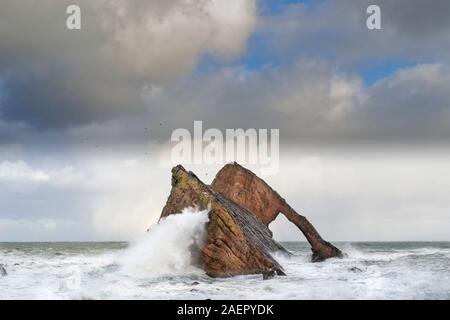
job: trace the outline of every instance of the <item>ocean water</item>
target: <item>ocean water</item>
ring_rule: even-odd
[[[203,226],[207,219],[205,213],[188,213],[166,221],[151,228],[149,232],[132,243],[102,243],[98,242],[70,243],[0,243],[0,262],[8,272],[7,276],[0,276],[0,299],[450,299],[450,242],[380,242],[336,243],[347,255],[342,259],[330,259],[321,263],[311,263],[309,245],[303,242],[282,243],[294,255],[290,258],[276,256],[288,275],[263,281],[260,275],[241,276],[223,279],[208,278],[193,262],[192,253],[196,246],[201,246],[204,237]]]

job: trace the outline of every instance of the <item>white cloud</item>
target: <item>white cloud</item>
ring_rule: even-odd
[[[307,216],[325,238],[331,240],[448,240],[450,202],[444,190],[450,189],[449,153],[439,149],[429,150],[428,155],[414,150],[379,149],[375,150],[349,149],[343,150],[284,148],[280,157],[280,172],[276,175],[264,179],[285,198],[298,212]],[[22,193],[10,193],[7,188],[2,190],[0,205],[0,235],[2,240],[129,240],[141,234],[158,219],[170,191],[170,163],[160,163],[160,151],[165,154],[166,148],[154,149],[154,153],[145,156],[129,153],[127,158],[120,155],[106,155],[99,152],[77,157],[77,164],[84,173],[84,178],[71,185],[71,189],[45,182],[24,197]],[[298,230],[281,219],[273,227],[276,236],[284,240],[305,240]],[[187,170],[192,170],[206,183],[211,181],[219,166],[187,166]],[[256,172],[258,168],[254,166],[250,168]]]
[[[28,164],[22,160],[18,160],[13,162],[9,161],[4,161],[0,162],[0,182],[18,184],[26,184],[31,183],[44,184],[49,184],[61,186],[75,184],[82,180],[82,174],[75,171],[74,167],[68,166],[58,169],[39,169],[33,168]]]
[[[72,220],[53,218],[54,219],[46,218],[18,218],[14,219],[10,218],[2,218],[0,215],[0,241],[53,241],[57,240],[62,241],[71,241],[75,239],[82,240],[75,235],[74,230],[79,229],[78,223]]]
[[[426,154],[417,149],[405,149],[387,148],[376,149],[370,148],[352,149],[288,149],[282,154],[279,174],[265,180],[284,197],[300,214],[304,214],[317,228],[324,238],[331,240],[357,241],[448,240],[450,233],[450,202],[444,190],[450,189],[450,151],[430,148]],[[304,240],[303,236],[285,221],[281,219],[272,225],[276,237],[285,240]]]
[[[120,239],[129,240],[140,234],[144,233],[149,226],[157,221],[170,189],[170,164],[161,164],[159,158],[164,155],[167,146],[161,147],[157,145],[150,145],[148,154],[129,152],[130,158],[125,158],[112,154],[104,155],[100,154],[86,155],[81,159],[86,178],[80,186],[82,191],[89,195],[86,201],[89,207],[89,226],[97,239],[115,240]]]
[[[4,161],[0,163],[0,182],[35,182],[39,183],[42,182],[46,182],[50,180],[50,178],[48,174],[41,170],[37,170],[33,169],[21,160],[16,162]]]
[[[185,0],[133,2],[126,0],[116,0],[105,3],[106,13],[102,15],[105,28],[110,35],[112,47],[120,62],[135,73],[160,80],[180,75],[193,69],[202,53],[210,53],[219,57],[230,58],[240,54],[244,50],[246,41],[254,29],[256,21],[256,7],[255,0],[213,0],[209,1],[193,0]]]

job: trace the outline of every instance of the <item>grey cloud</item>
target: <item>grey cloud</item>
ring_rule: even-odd
[[[194,120],[203,120],[204,129],[211,128],[279,128],[281,143],[291,145],[332,145],[391,144],[410,144],[423,145],[431,143],[443,145],[448,144],[450,133],[448,124],[450,120],[450,95],[447,89],[450,85],[449,68],[446,64],[426,64],[404,69],[370,87],[365,87],[357,75],[342,72],[328,63],[317,60],[304,60],[284,68],[268,67],[261,71],[250,71],[244,68],[229,68],[217,73],[193,76],[177,84],[152,90],[150,94],[143,97],[146,108],[139,116],[128,116],[104,122],[74,127],[69,130],[32,134],[21,133],[16,138],[10,133],[9,137],[37,150],[73,148],[88,149],[98,148],[106,153],[117,149],[138,148],[143,154],[148,152],[147,144],[150,140],[162,143],[169,141],[172,131],[177,128],[186,128],[192,130]]]
[[[446,0],[436,0],[432,1],[416,0],[398,0],[394,1],[384,0],[373,1],[379,4],[382,8],[385,21],[398,29],[402,33],[407,33],[413,36],[421,38],[425,36],[447,36],[447,40],[450,27],[450,2]]]
[[[66,1],[25,1],[0,2],[0,23],[10,27],[0,29],[0,70],[1,86],[0,161],[25,159],[32,169],[24,178],[36,171],[73,165],[87,173],[86,179],[71,185],[29,182],[11,183],[13,171],[9,169],[0,183],[0,231],[2,240],[129,239],[157,219],[170,186],[169,162],[157,158],[161,142],[168,142],[172,130],[181,127],[191,129],[195,120],[203,120],[205,128],[281,128],[281,144],[297,146],[302,152],[281,156],[281,172],[269,182],[303,212],[331,239],[380,240],[379,232],[387,225],[395,227],[408,219],[407,230],[384,230],[383,239],[445,239],[449,233],[445,214],[449,207],[446,195],[438,192],[448,189],[446,155],[441,154],[450,137],[449,118],[450,102],[447,30],[443,2],[426,2],[427,9],[440,11],[417,30],[410,26],[409,15],[392,9],[383,10],[385,29],[380,33],[369,33],[365,28],[365,2],[358,4],[348,1],[325,3],[313,10],[296,4],[280,15],[270,17],[261,30],[275,37],[269,44],[287,61],[280,66],[267,66],[255,71],[242,67],[225,67],[210,73],[190,74],[202,53],[211,53],[223,59],[240,54],[252,29],[253,15],[242,25],[220,15],[212,22],[201,18],[204,12],[195,7],[187,15],[192,28],[187,28],[181,12],[174,9],[180,1],[110,1],[83,2],[84,28],[90,32],[68,33],[63,26]],[[393,141],[404,151],[409,143],[424,147],[433,142],[440,143],[434,158],[421,162],[421,154],[411,153],[382,158],[393,151],[382,148],[377,156],[370,155],[362,167],[360,149],[353,148],[341,159],[303,150],[305,145],[342,147],[347,144],[389,143]],[[408,55],[442,61],[404,69],[370,87],[365,87],[352,65],[369,59]],[[421,11],[417,1],[397,1],[414,14]],[[146,35],[139,23],[149,18],[156,32]],[[159,31],[162,21],[173,21],[174,27]],[[433,223],[418,235],[417,227],[427,222]],[[395,8],[393,2],[380,2],[384,8]],[[123,19],[116,16],[123,8],[126,15]],[[156,140],[160,145],[148,145],[149,140]],[[237,27],[223,30],[230,22]],[[215,8],[213,12],[229,12]],[[145,10],[155,13],[148,17]],[[204,173],[212,168],[202,167]],[[335,208],[331,217],[329,207]]]
[[[27,73],[20,75],[15,74],[6,79],[4,89],[6,93],[2,101],[1,115],[5,119],[18,122],[22,121],[38,128],[63,128],[74,125],[99,121],[104,121],[112,117],[137,112],[139,105],[139,90],[122,83],[112,73],[111,78],[104,78],[98,74],[94,75],[87,71],[79,75],[76,70],[52,68],[49,72],[35,74]]]
[[[379,136],[389,139],[427,141],[437,141],[441,143],[447,143],[450,133],[449,125],[450,119],[450,94],[448,90],[450,83],[450,70],[448,66],[439,64],[422,65],[398,71],[395,75],[376,84],[368,92],[369,98],[364,108],[367,119],[367,132],[377,131]]]
[[[450,44],[450,5],[448,1],[404,0],[391,1],[377,0],[371,1],[367,0],[359,1],[343,0],[345,1],[329,1],[314,5],[297,4],[289,6],[280,14],[266,17],[260,25],[261,33],[271,35],[266,40],[267,49],[273,53],[286,59],[294,59],[299,56],[306,55],[325,57],[342,65],[347,68],[352,68],[366,64],[370,64],[383,59],[400,60],[404,62],[418,60],[428,60],[435,61],[440,59],[449,60]],[[372,31],[367,29],[366,24],[367,15],[366,10],[370,4],[376,4],[381,7],[382,19],[382,30]]]
[[[179,127],[192,128],[194,120],[203,120],[205,127],[224,128],[281,128],[281,142],[289,144],[336,144],[394,143],[421,144],[432,142],[438,144],[446,144],[450,135],[448,127],[450,108],[450,95],[447,89],[450,85],[449,71],[448,66],[440,64],[421,65],[401,70],[390,77],[368,88],[363,86],[361,79],[357,76],[340,72],[329,64],[315,60],[303,60],[285,69],[270,68],[257,72],[237,68],[227,70],[222,73],[193,79],[183,85],[163,91],[149,102],[161,118],[166,119],[166,131],[162,130],[158,131],[155,136],[164,141],[169,139],[171,130]],[[172,113],[171,105],[181,105],[176,115]]]
[[[195,1],[188,4],[183,1],[132,1],[114,0],[82,1],[78,3],[82,9],[82,31],[68,31],[65,27],[65,9],[71,2],[38,1],[28,0],[17,2],[1,2],[0,7],[0,21],[5,27],[0,27],[0,77],[3,91],[0,103],[0,114],[5,121],[21,121],[36,127],[48,129],[99,122],[125,115],[138,115],[142,110],[141,92],[152,85],[165,85],[192,71],[202,54],[208,53],[226,59],[239,55],[245,48],[246,39],[252,32],[256,16],[255,1]]]
[[[251,29],[252,16],[242,25],[238,23],[235,30],[240,34],[235,41],[229,38],[229,33],[220,31],[224,17],[219,15],[206,34],[198,31],[205,26],[203,18],[193,19],[193,27],[177,36],[178,40],[188,37],[185,41],[170,41],[166,46],[158,42],[158,52],[152,53],[152,42],[174,37],[173,30],[181,30],[178,19],[177,1],[127,2],[117,0],[105,7],[104,16],[96,17],[107,24],[103,30],[96,19],[87,19],[89,32],[72,34],[54,26],[37,41],[31,41],[36,32],[31,32],[25,37],[4,36],[9,31],[1,30],[0,35],[12,44],[7,51],[0,50],[3,75],[3,105],[0,110],[4,118],[0,126],[1,139],[49,148],[52,143],[60,147],[68,142],[81,147],[141,145],[144,152],[148,140],[168,142],[172,129],[192,127],[194,120],[203,120],[205,128],[281,128],[281,142],[290,144],[390,142],[419,143],[430,140],[440,144],[448,141],[448,112],[450,101],[446,88],[450,83],[445,62],[405,70],[369,88],[365,87],[353,68],[353,63],[375,57],[384,58],[407,52],[423,53],[438,60],[449,53],[442,49],[450,44],[420,35],[412,42],[413,34],[406,36],[407,22],[388,17],[397,11],[392,3],[380,1],[386,26],[382,32],[369,32],[365,27],[365,11],[368,1],[357,4],[352,1],[326,2],[318,6],[292,5],[287,10],[264,21],[260,30],[276,36],[270,44],[279,48],[286,60],[281,66],[267,66],[255,71],[240,67],[223,67],[213,72],[185,75],[186,70],[190,70],[201,52],[210,51],[220,55],[235,54],[241,50]],[[161,21],[174,21],[176,27],[142,36],[141,19],[150,19],[158,30]],[[428,31],[442,38],[447,22],[437,17],[435,33],[429,26]],[[11,8],[23,10],[27,5],[1,5],[6,17],[17,15]],[[407,6],[409,11],[420,12],[419,1],[408,3],[399,0],[395,6]],[[39,128],[70,129],[63,131],[54,130],[22,132],[30,126]],[[87,4],[86,16],[100,11],[98,6]],[[12,48],[25,48],[16,59],[18,63],[13,63]],[[203,11],[194,6],[187,12],[197,18]],[[64,7],[48,6],[54,10],[47,15],[56,16]],[[221,41],[208,40],[211,34],[222,34]],[[152,39],[149,43],[130,41],[133,39]],[[114,19],[123,8],[126,17]],[[431,3],[425,8],[430,12],[436,7]],[[136,17],[136,21],[127,25],[129,17]],[[156,14],[147,17],[145,8]],[[200,36],[192,42],[192,35],[198,32]],[[120,49],[117,54],[110,55],[112,49]],[[45,13],[37,11],[36,17],[43,17]],[[436,1],[439,10],[444,4]],[[426,41],[434,42],[429,48]],[[252,0],[248,8],[252,13]]]

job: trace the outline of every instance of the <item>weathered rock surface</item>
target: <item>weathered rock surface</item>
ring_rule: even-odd
[[[172,168],[172,189],[162,213],[161,218],[182,212],[183,208],[196,206],[201,210],[209,208],[209,221],[207,225],[207,236],[206,243],[201,250],[200,264],[210,277],[223,277],[246,274],[263,274],[269,272],[284,275],[282,267],[272,256],[272,252],[279,251],[289,254],[282,246],[272,239],[272,234],[266,225],[254,217],[250,212],[224,197],[209,186],[200,181],[192,172],[188,172],[181,166]]]
[[[192,172],[188,172],[181,166],[177,166],[172,169],[172,189],[161,215],[160,219],[172,214],[178,214],[188,207],[196,207],[201,210],[209,208],[209,220],[207,228],[206,244],[200,248],[199,263],[209,276],[216,277],[222,277],[246,274],[262,274],[264,279],[268,279],[276,275],[284,275],[283,269],[273,257],[271,253],[279,251],[289,254],[281,245],[274,241],[268,225],[281,213],[299,228],[311,245],[313,254],[312,261],[316,262],[332,257],[342,257],[341,251],[330,243],[324,240],[310,222],[290,207],[284,199],[265,182],[250,171],[236,163],[231,163],[223,167],[216,176],[211,186],[204,184]]]
[[[276,271],[272,269],[268,269],[266,270],[262,273],[263,277],[263,280],[268,280],[276,276]]]
[[[281,213],[285,215],[287,219],[296,225],[304,235],[311,246],[313,254],[312,261],[317,262],[332,257],[342,257],[341,251],[330,243],[322,239],[320,235],[314,227],[304,216],[300,215],[275,191],[264,181],[249,170],[236,163],[231,163],[224,166],[217,174],[211,186],[215,191],[248,211],[257,219],[267,226]]]
[[[360,268],[356,267],[353,267],[348,270],[355,273],[360,273],[364,271]]]
[[[8,274],[5,268],[1,263],[0,265],[0,276],[7,276]]]

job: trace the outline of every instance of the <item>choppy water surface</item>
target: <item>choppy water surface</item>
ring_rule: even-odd
[[[4,265],[9,275],[0,278],[0,299],[216,299],[450,299],[450,242],[368,243],[336,243],[346,254],[345,259],[330,259],[322,263],[311,263],[309,246],[302,242],[283,243],[294,255],[290,258],[278,257],[288,276],[263,281],[260,275],[242,276],[225,279],[212,279],[190,263],[189,247],[202,242],[202,236],[198,226],[205,222],[205,216],[196,214],[194,218],[187,215],[182,222],[177,218],[153,229],[133,244],[123,243],[0,243],[0,264]]]

